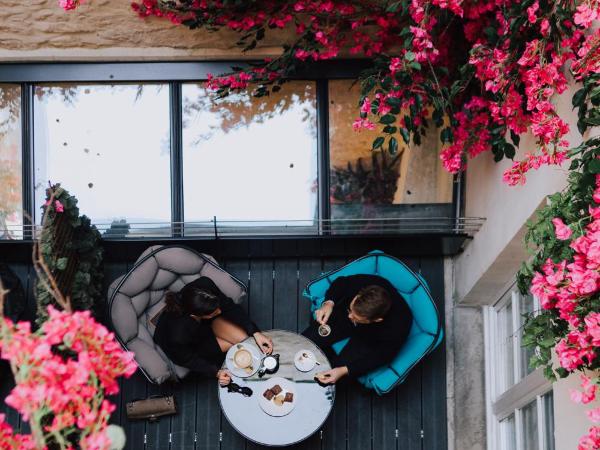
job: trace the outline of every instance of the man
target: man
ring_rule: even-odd
[[[354,275],[335,279],[326,293],[326,299],[315,313],[316,321],[302,333],[324,350],[332,364],[333,369],[317,374],[320,383],[333,384],[345,376],[356,378],[389,363],[399,351],[408,335],[412,324],[412,313],[406,302],[390,282],[383,278],[375,275]],[[351,339],[338,356],[331,347],[335,343],[346,338]],[[326,336],[321,336],[318,331],[319,326],[327,324],[331,332]]]

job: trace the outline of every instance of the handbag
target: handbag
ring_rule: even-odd
[[[127,418],[131,420],[146,419],[150,421],[155,421],[162,416],[176,414],[177,410],[174,396],[154,396],[144,399],[135,400],[126,404],[126,410]]]

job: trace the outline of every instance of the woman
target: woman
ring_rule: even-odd
[[[232,380],[229,371],[220,369],[227,351],[231,346],[240,342],[252,335],[261,350],[269,355],[273,349],[271,339],[261,333],[242,308],[221,292],[210,278],[200,277],[182,288],[178,293],[166,292],[166,310],[160,315],[154,336],[155,341],[173,362],[208,377],[216,377],[221,385],[226,385]]]

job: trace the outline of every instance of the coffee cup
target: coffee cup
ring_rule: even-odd
[[[252,363],[252,355],[247,349],[241,348],[236,351],[233,356],[233,360],[236,366],[242,369],[249,367]]]

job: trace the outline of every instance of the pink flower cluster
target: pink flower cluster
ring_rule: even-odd
[[[457,113],[456,118],[459,124],[455,129],[454,142],[442,151],[440,157],[446,170],[452,173],[456,173],[466,168],[466,164],[467,156],[472,158],[490,149],[490,117],[488,113],[489,102],[480,97],[473,97],[471,101],[465,105],[463,111]]]
[[[4,318],[0,324],[0,356],[10,362],[12,367],[18,368],[15,374],[16,386],[6,398],[6,403],[17,410],[25,420],[44,421],[43,431],[47,433],[57,433],[66,435],[76,430],[81,434],[81,448],[102,450],[108,449],[110,443],[106,434],[107,421],[115,407],[103,397],[118,392],[117,378],[121,376],[130,377],[137,368],[131,353],[124,352],[111,333],[92,318],[89,311],[70,313],[59,311],[49,306],[49,317],[38,332],[33,333],[28,322],[13,323]]]
[[[266,61],[262,69],[250,68],[245,72],[209,78],[208,87],[222,91],[248,89],[251,84],[269,83],[286,75],[285,64],[326,60],[337,57],[344,48],[353,54],[376,58],[387,63],[388,70],[378,70],[374,91],[386,97],[393,94],[405,106],[418,95],[420,108],[411,112],[411,121],[405,129],[413,133],[430,118],[432,107],[442,99],[448,103],[443,109],[451,119],[454,144],[442,152],[441,159],[450,172],[465,170],[467,160],[498,145],[497,136],[483,130],[491,127],[518,134],[529,131],[536,137],[537,149],[529,151],[523,160],[514,162],[502,179],[512,185],[524,183],[527,172],[545,165],[560,165],[566,158],[568,124],[558,114],[552,101],[553,97],[565,91],[567,84],[565,73],[569,66],[578,81],[600,71],[600,30],[589,32],[590,25],[600,14],[600,0],[580,0],[557,7],[554,2],[535,1],[521,12],[526,21],[508,11],[519,11],[517,0],[411,0],[406,8],[397,3],[380,5],[354,0],[263,0],[259,2],[223,2],[219,0],[195,0],[187,2],[160,2],[156,0],[136,0],[131,6],[141,18],[153,16],[195,27],[227,28],[243,34],[250,40],[269,29],[290,28],[296,32],[296,42],[274,61]],[[466,55],[479,85],[459,95],[450,96],[443,90],[450,90],[457,73],[456,49]],[[355,129],[371,129],[386,112],[376,108],[361,114],[354,124]],[[467,106],[481,96],[487,104],[471,117]],[[61,7],[71,9],[77,7],[82,0],[59,0]],[[452,27],[439,25],[448,15],[452,17]],[[424,88],[428,81],[435,81],[433,90]]]
[[[587,435],[583,436],[579,441],[578,450],[596,450],[600,449],[600,427],[596,426],[591,427]]]

